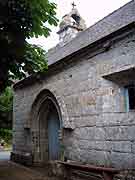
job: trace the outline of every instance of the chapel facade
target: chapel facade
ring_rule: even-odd
[[[60,25],[60,29],[58,33],[60,38],[60,44],[48,51],[48,71],[45,73],[37,73],[21,81],[14,85],[14,110],[13,133],[13,149],[11,155],[11,159],[18,162],[27,161],[33,164],[56,160],[70,160],[85,163],[110,167],[121,168],[135,168],[135,3],[133,0],[87,29],[84,22],[76,8],[73,8],[71,12],[64,17]]]

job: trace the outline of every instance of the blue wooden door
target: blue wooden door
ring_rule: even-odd
[[[60,145],[59,137],[60,123],[59,118],[57,112],[54,111],[53,113],[53,111],[49,113],[48,122],[48,134],[49,150],[49,159],[52,160],[57,160],[59,159]]]

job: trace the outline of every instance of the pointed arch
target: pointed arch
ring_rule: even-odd
[[[57,137],[58,137],[60,137],[59,144],[62,144],[63,135],[63,128],[70,128],[71,130],[71,123],[69,119],[65,103],[64,102],[61,97],[56,94],[56,92],[53,92],[47,89],[44,89],[39,92],[34,101],[31,108],[30,129],[31,129],[32,149],[33,160],[35,163],[39,163],[43,162],[48,161],[50,157],[49,152],[49,142],[51,142],[50,137],[54,136],[52,137],[56,137],[54,134],[57,130]],[[52,125],[55,129],[57,125],[55,122],[57,121],[52,121],[52,116],[53,110],[50,111],[51,106],[53,109],[57,109],[55,111],[58,116],[53,117],[55,119],[60,122],[59,129],[60,130],[57,129],[52,131]],[[50,133],[48,128],[50,127],[52,134],[48,134]],[[53,123],[49,127],[49,123],[51,121]],[[58,143],[57,139],[53,141]],[[60,150],[57,154],[58,154],[62,153],[61,152]],[[50,116],[50,120],[50,121],[48,120]],[[53,149],[57,149],[55,148],[50,148]]]
[[[48,90],[49,89],[42,89],[38,94],[35,99],[32,105],[31,109],[30,118],[29,117],[30,123],[29,121],[30,126],[32,125],[32,121],[34,120],[37,115],[39,109],[43,102],[47,99],[51,99],[54,104],[56,107],[59,114],[61,120],[61,124],[63,128],[74,129],[74,124],[70,121],[66,106],[64,101],[62,97],[57,94],[56,92]]]

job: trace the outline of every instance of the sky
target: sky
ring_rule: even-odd
[[[75,5],[76,3],[76,7],[78,10],[83,19],[85,20],[87,27],[89,27],[97,22],[106,16],[111,13],[115,10],[119,8],[125,4],[131,1],[132,0],[74,0]],[[52,30],[51,34],[48,38],[42,37],[37,38],[39,39],[33,38],[27,41],[31,42],[29,43],[36,44],[42,46],[43,49],[47,50],[57,45],[59,41],[59,38],[57,34],[59,27],[53,27],[52,25],[51,30]],[[71,11],[72,7],[71,5],[73,1],[73,0],[51,0],[51,1],[56,3],[57,5],[57,16],[60,21],[61,21],[62,16],[63,16]]]

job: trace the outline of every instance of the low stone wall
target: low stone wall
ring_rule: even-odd
[[[124,170],[126,171],[121,171],[120,174],[119,174],[116,176],[115,176],[114,180],[135,180],[135,170]]]
[[[25,156],[27,155],[18,154],[11,152],[10,159],[11,161],[25,165],[29,166],[32,165],[33,161],[32,155],[29,155]]]
[[[90,172],[89,173],[80,171],[72,170],[74,171],[70,172],[70,178],[68,179],[73,180],[99,180],[103,179],[98,173],[94,173]],[[135,180],[135,170],[127,170],[129,171],[125,170],[127,171],[123,171],[119,174],[114,177],[113,180]]]

